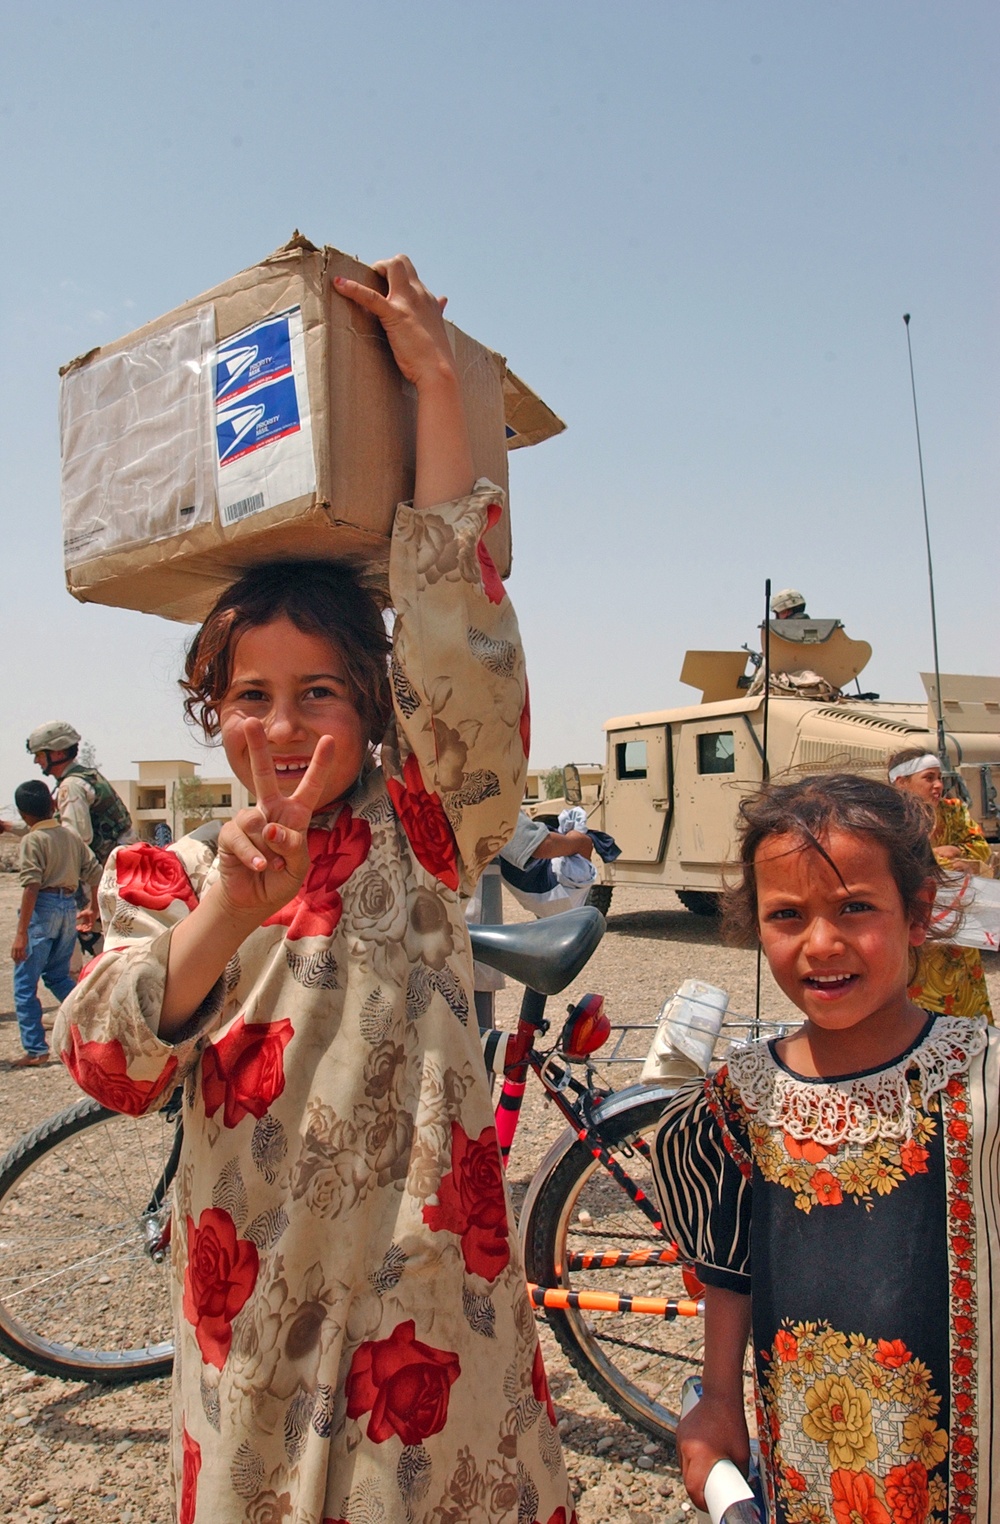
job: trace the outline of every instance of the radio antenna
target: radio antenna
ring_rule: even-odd
[[[910,332],[911,315],[907,312],[903,316],[906,332],[914,416],[925,534],[931,621],[936,707],[937,749],[943,773],[951,772],[951,766],[948,754],[944,721],[939,662],[937,627],[932,555],[919,423]]]
[[[769,764],[768,741],[770,687],[770,614],[771,582],[769,577],[765,582],[765,617],[763,625],[763,678],[764,684],[762,750],[762,782],[766,785],[769,780]],[[758,936],[756,958],[755,1009],[752,1035],[754,1040],[759,1040],[761,1019],[762,947]]]

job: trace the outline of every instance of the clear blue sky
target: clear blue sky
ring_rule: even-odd
[[[919,696],[930,649],[919,493],[902,312],[910,310],[937,570],[943,670],[998,672],[996,644],[998,11],[988,0],[794,0],[429,4],[260,3],[48,4],[4,6],[0,98],[4,270],[0,293],[0,503],[4,532],[1,805],[33,770],[22,748],[29,728],[53,716],[74,720],[114,777],[139,756],[203,756],[181,719],[175,686],[184,629],[146,616],[74,604],[62,586],[58,489],[57,366],[124,333],[269,253],[296,228],[368,259],[406,249],[464,328],[501,351],[570,425],[561,438],[512,457],[513,593],[526,639],[535,710],[535,763],[599,758],[605,717],[696,698],[677,681],[685,647],[738,647],[760,620],[764,578],[804,589],[813,615],[836,615],[876,649],[864,683],[893,698]]]

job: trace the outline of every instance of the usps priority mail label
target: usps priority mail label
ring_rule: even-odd
[[[315,490],[316,484],[301,308],[297,306],[263,320],[218,344],[212,356],[218,501],[221,520],[225,525]]]

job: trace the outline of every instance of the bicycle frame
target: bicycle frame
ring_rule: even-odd
[[[593,1124],[593,1104],[607,1098],[607,1094],[577,1079],[557,1049],[547,1055],[539,1054],[532,1043],[522,1064],[506,1075],[495,1115],[503,1165],[506,1170],[519,1119],[529,1071],[537,1076],[547,1096],[576,1134],[576,1140],[584,1145],[648,1220],[652,1231],[662,1235],[664,1225],[656,1206],[610,1153]],[[703,1303],[696,1294],[686,1299],[637,1297],[622,1293],[591,1293],[541,1287],[528,1283],[529,1295],[535,1308],[628,1312],[668,1319],[703,1315]],[[628,1254],[617,1253],[573,1255],[567,1268],[579,1270],[634,1267],[680,1262],[680,1251],[675,1243],[660,1249],[648,1249]],[[545,1017],[546,997],[527,987],[523,994],[516,1039],[533,1038],[549,1029]],[[684,1277],[690,1291],[701,1288],[692,1272]],[[648,1146],[639,1138],[632,1146],[649,1158]],[[577,1096],[575,1104],[566,1097],[567,1089]]]

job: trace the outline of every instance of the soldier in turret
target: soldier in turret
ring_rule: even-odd
[[[808,618],[805,598],[798,590],[787,588],[776,593],[771,601],[771,610],[777,620],[784,620],[792,618]]]

